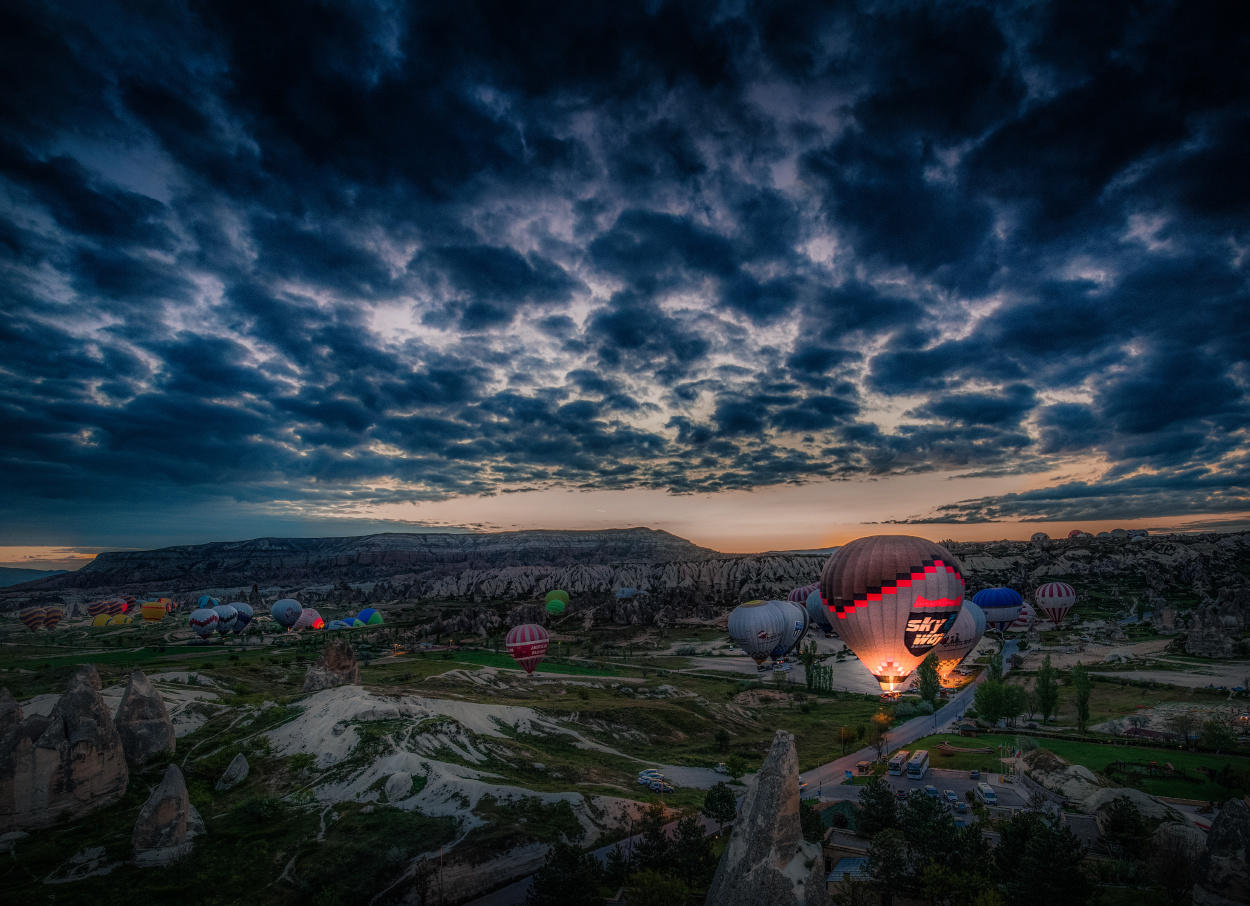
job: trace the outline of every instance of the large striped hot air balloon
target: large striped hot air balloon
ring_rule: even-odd
[[[49,605],[44,607],[44,628],[51,630],[57,626],[64,617],[64,609],[58,605]]]
[[[856,654],[886,692],[897,691],[924,657],[939,643],[955,619],[963,601],[964,582],[958,561],[942,546],[918,537],[881,535],[857,539],[841,548],[826,564],[820,580],[820,592],[840,637]]]
[[[195,633],[202,638],[206,639],[212,635],[219,619],[218,615],[213,608],[198,608],[189,615],[189,624]]]
[[[109,601],[105,598],[88,603],[87,612],[89,616],[94,617],[103,614],[109,613]]]
[[[1035,593],[1035,598],[1037,609],[1058,626],[1076,603],[1076,593],[1072,586],[1062,582],[1051,582],[1040,586]]]
[[[789,624],[788,615],[770,601],[756,600],[739,605],[729,615],[728,628],[731,639],[758,664],[762,664],[787,637]]]
[[[955,620],[936,648],[938,659],[937,671],[940,682],[945,683],[954,670],[975,648],[983,636],[987,623],[986,616],[980,607],[972,601],[965,599]]]
[[[45,618],[45,608],[41,606],[33,606],[22,610],[19,614],[20,621],[30,630],[38,630],[44,626]]]
[[[984,612],[986,625],[989,629],[1000,632],[1005,631],[1015,621],[1024,602],[1020,594],[1011,588],[997,587],[979,590],[973,597],[973,602]]]
[[[295,630],[300,631],[309,629],[316,630],[322,630],[325,626],[325,622],[317,610],[310,608],[303,608],[292,627]]]
[[[549,644],[549,636],[545,628],[536,624],[522,624],[510,629],[506,637],[506,651],[530,675],[545,657]]]
[[[303,609],[298,600],[287,598],[278,600],[271,608],[271,615],[275,621],[285,628],[292,628],[299,617]]]
[[[125,599],[120,597],[116,597],[108,600],[107,612],[112,615],[119,615],[124,614],[127,608],[127,603]]]
[[[155,622],[163,620],[167,613],[165,604],[160,601],[144,601],[139,608],[143,619],[147,622]]]

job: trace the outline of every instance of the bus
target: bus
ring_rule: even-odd
[[[908,750],[898,750],[890,759],[888,763],[888,773],[892,775],[902,775],[904,772],[904,768],[907,763],[909,754]]]
[[[993,806],[997,805],[997,797],[995,792],[989,784],[984,782],[979,782],[976,787],[976,797],[983,803],[988,806]]]
[[[915,750],[911,755],[906,765],[907,775],[909,779],[923,779],[926,775],[929,768],[929,753],[925,750]]]

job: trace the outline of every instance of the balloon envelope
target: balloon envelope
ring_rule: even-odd
[[[548,614],[555,615],[563,614],[567,606],[566,602],[558,598],[549,598],[545,604],[545,609]]]
[[[770,601],[757,600],[738,605],[729,616],[728,628],[731,639],[760,665],[787,635],[788,615]]]
[[[44,627],[48,629],[54,628],[64,618],[64,612],[63,608],[57,605],[52,605],[44,607]]]
[[[45,619],[45,608],[37,606],[24,609],[19,614],[19,618],[24,625],[29,629],[33,631],[43,627]]]
[[[997,587],[980,590],[973,597],[973,602],[984,612],[987,628],[997,631],[1004,631],[1015,621],[1024,602],[1022,596],[1012,588]]]
[[[1033,607],[1026,602],[1022,606],[1019,615],[1009,628],[1012,631],[1024,631],[1031,627],[1036,620],[1036,612]]]
[[[789,601],[775,601],[769,602],[777,606],[782,612],[786,621],[786,630],[780,643],[769,653],[772,658],[780,658],[794,650],[799,645],[809,626],[810,621],[805,606]]]
[[[319,613],[314,608],[304,608],[300,613],[292,628],[296,630],[303,630],[308,629],[319,630],[324,628],[325,622]]]
[[[560,589],[555,589],[548,592],[545,597],[545,602],[550,602],[554,600],[558,600],[562,602],[567,606],[570,602],[570,597],[567,591]]]
[[[237,615],[233,630],[236,633],[240,633],[254,620],[254,610],[247,602],[231,602],[229,606],[234,608]]]
[[[147,622],[154,622],[163,620],[166,615],[166,608],[164,603],[157,601],[144,601],[139,608],[143,619]]]
[[[524,669],[527,674],[531,674],[538,665],[545,657],[549,644],[549,635],[542,626],[535,624],[522,624],[510,629],[506,637],[506,648],[510,656]]]
[[[330,621],[326,626],[326,630],[340,630],[348,628],[346,621],[340,619],[336,619]]]
[[[282,627],[291,628],[299,618],[303,608],[297,600],[287,598],[278,600],[271,608],[271,615]]]
[[[816,626],[826,633],[833,632],[834,628],[830,620],[830,616],[822,601],[819,590],[818,589],[811,592],[807,598],[805,604],[811,625]]]
[[[987,624],[986,615],[978,605],[972,601],[965,599],[953,624],[936,648],[938,659],[937,673],[941,682],[945,683],[953,670],[973,651],[983,636]]]
[[[1037,604],[1037,609],[1058,626],[1076,603],[1076,593],[1072,586],[1062,582],[1052,582],[1040,586],[1035,593],[1035,600]]]
[[[818,582],[793,589],[788,596],[788,601],[804,605],[811,593],[818,590]]]
[[[379,612],[372,608],[366,608],[358,613],[356,617],[362,624],[369,625],[382,625],[384,621],[382,616]]]
[[[193,631],[203,639],[211,636],[217,625],[219,618],[215,610],[211,608],[198,608],[189,615],[189,624]]]
[[[225,635],[233,630],[237,620],[238,614],[235,608],[228,604],[223,604],[212,608],[218,615],[217,631],[223,635]]]
[[[93,617],[90,625],[93,627],[100,627],[107,626],[110,619],[111,619],[111,615],[107,613],[100,613]]]
[[[220,604],[219,599],[206,594],[205,595],[201,595],[197,601],[197,608],[204,609],[209,609],[214,608]]]
[[[959,613],[963,598],[964,582],[958,561],[944,548],[925,539],[908,536],[880,535],[858,539],[842,547],[826,564],[819,583],[822,600],[841,639],[850,647],[888,693],[899,688],[924,657],[939,643]]]

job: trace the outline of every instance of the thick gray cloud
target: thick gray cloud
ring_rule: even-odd
[[[1233,3],[1081,4],[770,4],[763,11],[713,3],[615,4],[591,12],[517,3],[315,5],[194,3],[138,13],[122,4],[9,3],[1,13],[0,284],[7,310],[0,331],[0,514],[16,533],[74,525],[76,500],[103,514],[142,511],[154,524],[232,506],[278,515],[534,487],[658,488],[683,493],[926,471],[1001,476],[1042,471],[1081,456],[1106,462],[1101,479],[952,505],[920,518],[952,521],[1149,516],[1247,510],[1244,453],[1250,416],[1247,141],[1250,129],[1247,13]]]

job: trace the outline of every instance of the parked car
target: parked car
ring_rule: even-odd
[[[657,769],[644,769],[638,773],[638,777],[649,777],[656,778],[662,776],[662,772]]]
[[[939,793],[936,787],[930,784],[924,786],[924,793],[931,798],[935,799],[939,798]]]
[[[972,780],[979,780],[981,776],[980,771],[976,769],[974,769],[969,772],[969,778]]]
[[[656,792],[663,793],[670,793],[674,791],[674,787],[665,781],[659,780],[650,784],[650,789]]]
[[[967,802],[961,800],[954,803],[954,809],[956,813],[965,814],[969,812],[970,808]]]
[[[943,791],[943,795],[947,802],[953,806],[959,803],[959,798],[953,790],[947,789]]]

